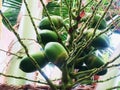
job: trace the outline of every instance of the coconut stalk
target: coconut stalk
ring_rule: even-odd
[[[27,11],[24,5],[24,2],[22,5],[21,12],[20,12],[22,15],[21,22],[20,20],[20,25],[18,31],[18,35],[19,33],[20,38],[24,38],[36,40],[36,34],[34,30],[34,26],[32,24]],[[19,60],[17,57],[13,56],[13,57],[10,62],[10,63],[7,68],[6,73],[6,74],[10,75],[21,76],[25,77],[34,76],[34,73],[28,74],[25,73],[19,69],[20,58]],[[39,10],[38,6],[35,4],[39,2],[36,0],[27,0],[28,6],[29,9],[32,14],[33,17],[38,18],[40,19],[41,15],[39,14],[40,12],[37,13],[35,10]],[[5,82],[7,82],[7,84],[17,85],[20,86],[18,85],[23,85],[27,83],[31,83],[29,82],[24,81],[26,80],[19,80],[11,78],[9,78],[9,77],[5,79]],[[39,47],[35,44],[34,45],[32,40],[32,43],[30,40],[26,40],[25,42],[24,40],[24,44],[29,47],[27,47],[29,51],[29,53],[32,53],[37,51]],[[22,47],[19,43],[19,42],[15,44],[12,49],[12,52],[17,53],[20,49],[21,51]],[[38,21],[36,20],[34,20],[34,21],[37,26]],[[32,45],[29,44],[33,43],[32,44]],[[24,50],[23,51],[24,53]]]

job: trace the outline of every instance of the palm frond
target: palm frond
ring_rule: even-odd
[[[13,8],[18,9],[21,7],[22,1],[23,0],[3,0],[3,7]]]

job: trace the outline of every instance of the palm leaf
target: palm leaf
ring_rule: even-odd
[[[12,26],[16,24],[18,14],[20,9],[10,8],[8,9],[3,13],[5,17],[9,20]],[[3,20],[3,24],[9,29],[8,24],[4,22],[6,21]]]
[[[3,7],[13,8],[20,9],[22,2],[22,0],[3,0]]]

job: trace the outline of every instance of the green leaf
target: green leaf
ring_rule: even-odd
[[[20,9],[22,2],[22,0],[4,0],[2,6],[4,7],[11,8]]]
[[[12,8],[8,9],[3,13],[6,18],[10,21],[11,25],[15,25],[16,23],[17,18],[19,11],[19,9],[15,9]],[[7,22],[6,24],[4,20],[3,19],[3,23],[9,30],[8,24],[7,26]]]

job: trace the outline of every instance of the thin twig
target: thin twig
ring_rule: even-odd
[[[38,37],[38,41],[41,46],[43,47],[44,46],[41,40],[41,37],[38,32],[34,22],[31,15],[29,8],[28,10],[28,5],[26,1],[27,0],[24,0],[25,5],[27,9],[29,16],[34,27],[36,33]],[[39,65],[35,62],[34,61],[34,60],[32,61],[37,64],[35,64],[36,66],[39,70],[39,71],[46,80],[51,87],[52,89],[57,90],[56,88],[51,81],[45,74],[41,69]],[[45,6],[42,0],[40,0],[44,8],[45,8]],[[30,57],[29,53],[28,56]]]
[[[120,86],[114,86],[116,87],[112,87],[105,90],[114,90],[115,88],[115,90],[120,88]]]
[[[97,70],[97,68],[92,71],[94,72],[92,72],[88,75],[83,77],[83,78],[78,79],[74,84],[73,82],[73,86],[78,83],[84,81],[82,80],[86,80],[93,76],[96,72]]]
[[[74,75],[72,76],[78,76],[83,74],[87,74],[88,73],[89,74],[95,70],[96,69],[91,69],[89,70],[81,71],[77,73],[73,74],[75,73],[71,73]]]
[[[88,2],[83,8],[79,9],[79,12],[83,10],[95,0],[92,0]],[[79,8],[80,8],[80,7],[79,6]]]
[[[81,56],[81,53],[93,40],[94,39],[96,30],[98,26],[96,26],[95,30],[94,28],[94,32],[92,36],[91,38],[90,36],[90,38],[83,47],[82,49],[81,47],[79,51],[78,49],[78,51],[75,56],[74,56],[72,60],[73,60],[79,56],[80,54]],[[113,0],[111,0],[111,1],[108,6],[105,12],[104,13],[102,18],[100,19],[102,19],[107,12],[111,5]],[[93,10],[93,15],[100,4],[101,4],[102,0],[96,5],[96,8],[94,12]],[[92,14],[91,18],[93,16]],[[86,24],[87,24],[87,23],[86,22]],[[99,23],[98,22],[98,24],[99,24]],[[85,26],[86,26],[86,25],[85,24]],[[78,40],[79,40],[79,39],[78,38]]]
[[[94,31],[94,35],[96,31],[104,17],[112,4],[113,0],[111,0],[105,11],[102,16],[98,21],[96,25]]]
[[[40,21],[41,19],[34,17],[32,17],[32,19]],[[25,15],[25,14],[22,16],[28,16],[30,15]]]
[[[109,66],[106,67],[108,68],[116,67],[120,66],[120,63],[116,64],[113,64]]]
[[[69,25],[68,36],[66,42],[66,46],[67,46],[71,47],[72,45],[71,46],[73,39],[73,33],[72,30],[73,32],[72,19],[72,14],[73,16],[72,11],[72,6],[73,2],[74,1],[70,0],[68,4],[67,0],[65,0],[65,3],[68,9],[69,21]]]
[[[87,20],[85,23],[85,24],[81,29],[81,30],[80,34],[76,37],[75,42],[78,42],[81,38],[85,29],[89,24],[91,20],[93,20],[94,15],[95,15],[99,5],[101,4],[102,0],[96,5],[96,6],[93,12],[92,13],[92,14]]]
[[[49,85],[47,83],[38,81],[27,79],[29,78],[19,77],[11,75],[7,75],[7,74],[0,73],[0,75],[7,77],[18,79],[26,80],[27,81],[39,83]]]
[[[65,4],[69,10],[69,5],[67,1],[68,0],[64,0]]]
[[[35,41],[33,42],[38,43],[35,39],[27,38],[21,38],[21,40],[26,40]]]
[[[100,71],[101,71],[106,68],[107,68],[108,65],[112,63],[117,59],[120,57],[120,54],[117,56],[112,60],[108,62],[99,68],[97,68],[95,72],[94,73],[94,74],[99,72]]]
[[[77,6],[78,8],[77,13],[79,17],[80,9],[82,12],[81,8],[82,4],[82,0],[78,0],[78,5]]]
[[[30,11],[28,7],[28,5],[26,1],[27,0],[24,0],[25,5],[29,16],[32,24],[33,24],[33,26],[37,36],[38,42],[43,48],[44,46],[41,40],[41,36],[39,34],[36,26],[33,19]]]
[[[0,50],[1,51],[11,54],[9,55],[13,55],[19,57],[17,58],[22,58],[22,56],[20,56],[14,53],[1,49]]]
[[[69,9],[69,23],[71,29],[72,27],[72,13],[71,15],[72,11],[72,0],[70,0],[69,6],[68,11]]]
[[[120,76],[120,74],[113,76],[104,80],[99,80],[92,82],[95,83],[101,83],[106,82],[112,79],[114,79]]]

